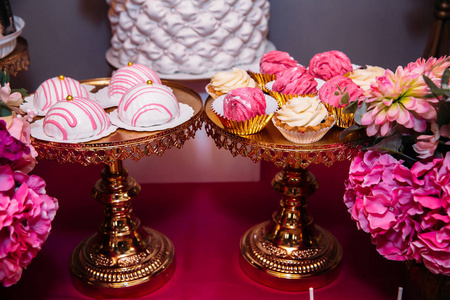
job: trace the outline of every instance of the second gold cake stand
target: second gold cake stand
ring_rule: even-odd
[[[273,187],[282,195],[278,211],[274,212],[270,220],[254,226],[245,233],[240,242],[240,264],[245,273],[255,281],[276,289],[291,291],[302,291],[326,285],[336,279],[339,274],[343,252],[339,242],[329,231],[315,224],[312,217],[307,210],[307,200],[319,187],[314,175],[308,171],[310,164],[324,164],[330,167],[334,162],[347,160],[355,156],[360,146],[367,138],[363,135],[353,135],[343,140],[339,139],[340,129],[332,128],[323,139],[315,143],[304,145],[294,144],[285,139],[271,122],[259,133],[246,136],[239,136],[226,131],[211,108],[213,98],[208,98],[205,105],[205,124],[206,132],[215,142],[217,147],[229,150],[233,156],[239,155],[251,158],[255,163],[265,159],[284,169],[276,175],[272,182]]]
[[[73,285],[83,294],[96,298],[134,298],[150,293],[165,284],[172,276],[175,266],[174,247],[170,240],[163,234],[153,229],[141,226],[140,220],[134,215],[131,204],[132,199],[140,192],[140,186],[128,173],[124,167],[122,161],[129,158],[136,161],[143,157],[155,154],[161,156],[165,150],[174,147],[181,148],[186,140],[194,137],[196,132],[202,125],[203,104],[199,94],[182,85],[166,81],[162,83],[171,87],[180,102],[190,105],[194,111],[193,118],[174,128],[152,132],[140,132],[121,129],[107,137],[92,142],[73,144],[49,142],[36,139],[31,140],[41,159],[55,160],[61,163],[79,163],[83,165],[96,164],[106,164],[100,178],[94,186],[92,193],[93,198],[105,205],[104,217],[97,232],[80,243],[73,252],[70,261],[70,268]],[[109,78],[84,80],[82,83],[100,88],[109,84]]]

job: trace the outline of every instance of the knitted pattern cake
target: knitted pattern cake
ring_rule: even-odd
[[[176,73],[199,74],[211,71],[229,69],[240,64],[250,64],[263,55],[267,38],[270,5],[268,0],[106,0],[110,6],[108,16],[112,32],[111,47],[109,52],[119,65],[124,65],[129,62],[146,65],[161,74],[172,74]]]

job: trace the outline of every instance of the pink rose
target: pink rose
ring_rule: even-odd
[[[319,53],[313,56],[309,64],[309,70],[311,74],[315,77],[326,81],[334,77],[339,75],[343,75],[353,70],[353,68],[350,60],[344,53],[339,51],[335,50],[321,53]]]
[[[260,61],[260,72],[266,74],[277,74],[287,69],[298,66],[298,62],[295,60],[286,52],[275,50],[264,54]]]
[[[335,107],[344,107],[349,104],[341,104],[341,99],[344,93],[346,93],[350,96],[349,102],[358,101],[363,98],[363,90],[350,79],[344,76],[340,75],[335,77],[334,77],[326,82],[324,84],[320,89],[318,95],[320,100],[325,103]]]

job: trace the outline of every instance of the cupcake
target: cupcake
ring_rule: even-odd
[[[349,58],[342,52],[335,50],[315,54],[311,59],[309,63],[309,72],[315,77],[326,81],[336,76],[345,74],[352,71],[353,67]]]
[[[376,78],[385,75],[385,69],[380,67],[372,66],[367,65],[365,68],[358,69],[354,70],[351,72],[346,74],[345,76],[349,78],[364,91],[369,90],[372,83],[376,82]]]
[[[233,133],[243,135],[253,134],[262,130],[267,124],[269,122],[278,106],[277,102],[273,97],[266,95],[258,88],[244,87],[232,90],[225,95],[218,97],[212,104],[212,108],[226,129]]]
[[[323,103],[319,100],[317,96],[307,96],[305,97],[295,97],[291,99],[277,111],[276,111],[272,120],[275,126],[285,138],[294,143],[306,144],[315,142],[319,140],[331,129],[335,122],[335,118],[329,114]]]
[[[353,114],[344,114],[342,111],[348,104],[354,101],[359,101],[363,99],[363,90],[350,79],[342,75],[334,77],[326,82],[324,84],[321,88],[318,93],[319,98],[325,105],[328,111],[335,116],[336,120],[337,126],[344,128],[346,128],[354,124],[355,124]],[[347,103],[343,103],[341,100],[343,95],[348,94],[349,99]]]
[[[266,86],[270,95],[274,97],[278,102],[280,106],[286,103],[287,100],[296,96],[300,96],[313,95],[317,93],[317,88],[316,88],[318,84],[314,77],[309,73],[305,67],[301,66],[297,67],[288,69],[277,75],[275,82],[274,80],[271,85],[267,84]]]
[[[230,91],[237,88],[244,87],[250,87],[254,88],[259,87],[257,83],[253,79],[247,72],[237,68],[233,68],[232,71],[224,71],[215,73],[211,78],[210,83],[206,86],[206,90],[210,96],[214,99],[222,95],[226,94]]]
[[[290,56],[290,54],[286,52],[274,50],[264,54],[261,58],[259,63],[260,73],[248,72],[262,87],[268,82],[275,80],[277,74],[285,70],[290,68],[299,66],[298,62]]]

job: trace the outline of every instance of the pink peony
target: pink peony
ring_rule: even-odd
[[[371,89],[366,92],[368,106],[367,113],[364,114],[361,121],[362,125],[367,125],[367,134],[370,136],[387,136],[395,124],[399,124],[406,128],[412,129],[417,132],[424,132],[427,128],[427,121],[434,122],[437,117],[437,113],[432,101],[423,97],[429,93],[429,89],[420,75],[405,71],[402,67],[398,67],[395,73],[386,69],[385,76],[377,77],[376,82],[371,85]]]
[[[334,77],[326,82],[324,84],[320,89],[318,94],[321,101],[325,103],[334,107],[344,107],[349,104],[341,104],[341,99],[343,94],[346,93],[348,94],[350,98],[349,102],[358,101],[362,98],[363,94],[363,90],[350,79],[344,76],[340,75]]]
[[[21,277],[22,269],[29,265],[49,235],[51,227],[51,222],[55,216],[58,207],[58,203],[56,199],[48,196],[45,191],[45,183],[40,177],[33,175],[30,176],[17,171],[12,171],[10,167],[6,165],[0,168],[1,176],[9,182],[12,180],[16,183],[8,189],[7,185],[2,184],[0,194],[0,280],[4,286],[9,286],[16,283]]]
[[[311,59],[309,63],[309,70],[311,74],[315,77],[326,81],[336,76],[345,74],[352,71],[353,67],[350,60],[343,52],[333,50],[314,55]]]

